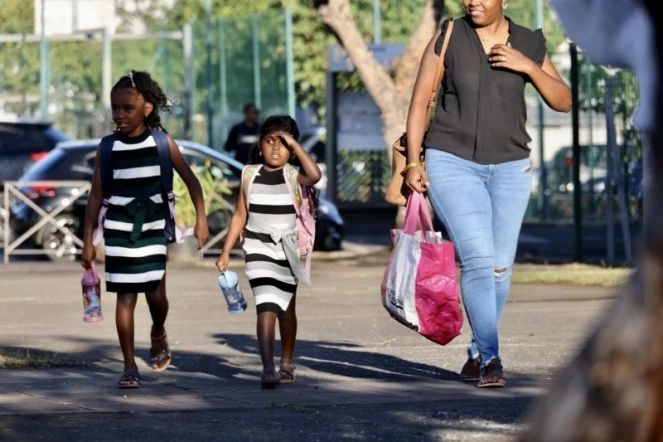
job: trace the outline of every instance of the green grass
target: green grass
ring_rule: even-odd
[[[76,360],[59,354],[47,354],[42,352],[26,350],[15,350],[7,351],[0,348],[0,369],[5,369],[56,368],[84,368],[88,365],[83,361]]]
[[[634,269],[626,268],[608,268],[579,264],[567,264],[569,265],[530,266],[525,266],[521,269],[516,268],[511,281],[518,284],[560,284],[614,288],[622,285],[628,280]]]

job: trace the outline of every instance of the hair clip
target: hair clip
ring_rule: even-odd
[[[133,75],[133,71],[130,71],[128,75],[128,78],[129,76],[133,88],[136,88],[136,85],[134,81]]]

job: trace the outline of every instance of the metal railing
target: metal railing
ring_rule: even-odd
[[[31,249],[17,249],[46,225],[50,225],[71,239],[73,243],[82,249],[83,241],[73,232],[66,227],[58,224],[56,217],[74,204],[76,200],[88,194],[91,188],[91,183],[86,181],[4,181],[4,188],[3,238],[4,244],[3,263],[8,263],[10,255],[49,255],[57,253],[57,250]],[[18,184],[29,187],[46,186],[52,188],[61,188],[66,187],[71,188],[71,197],[62,200],[61,204],[48,213],[17,188]],[[40,219],[25,232],[16,239],[10,242],[10,220],[11,214],[10,195],[25,204],[39,215]]]

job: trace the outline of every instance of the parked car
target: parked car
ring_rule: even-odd
[[[95,157],[99,140],[63,142],[45,158],[27,171],[20,181],[92,181]],[[241,181],[242,164],[227,156],[197,143],[177,140],[177,142],[187,163],[201,167],[209,168],[211,174],[219,179],[226,179],[229,185],[236,190]],[[336,207],[321,195],[318,210],[315,245],[317,250],[337,250],[341,248],[344,232],[344,223]],[[56,251],[54,257],[59,258],[65,257],[74,258],[76,248],[71,237],[65,235],[49,223],[35,233],[30,239],[36,246]],[[65,187],[39,186],[19,186],[21,192],[46,212],[52,211],[72,198],[72,189]],[[40,220],[39,215],[24,203],[18,200],[12,205],[10,220],[12,235],[15,238],[27,231]],[[82,239],[87,197],[81,197],[62,213],[58,214],[55,219],[60,226],[68,228]],[[208,215],[211,237],[220,232],[228,225],[231,214],[224,212],[214,212]],[[228,202],[235,204],[236,192],[227,197]]]
[[[4,188],[3,181],[11,181],[18,180],[36,162],[43,158],[61,142],[71,140],[70,136],[52,127],[51,123],[23,122],[18,121],[14,122],[0,121],[0,190]]]

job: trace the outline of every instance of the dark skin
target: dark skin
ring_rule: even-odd
[[[257,333],[264,374],[269,377],[279,377],[275,371],[274,360],[275,325],[278,318],[282,346],[281,365],[280,369],[289,372],[293,371],[290,365],[293,360],[297,329],[297,319],[295,309],[296,294],[292,299],[286,311],[279,314],[265,312],[258,315],[257,322]],[[313,186],[321,179],[322,173],[313,159],[289,133],[277,131],[261,139],[261,150],[265,163],[264,168],[269,171],[283,170],[293,154],[297,156],[302,165],[298,179],[299,184]],[[243,191],[239,193],[236,209],[231,221],[221,256],[217,259],[216,264],[219,271],[223,273],[228,269],[231,251],[248,223],[248,213]]]
[[[561,77],[547,55],[541,67],[507,43],[509,36],[509,22],[504,15],[507,4],[507,0],[463,0],[463,6],[470,17],[493,69],[504,69],[527,75],[548,106],[554,110],[561,112],[570,112],[572,103],[570,90]],[[424,166],[420,162],[420,149],[422,145],[426,124],[426,113],[430,92],[434,88],[435,76],[439,62],[439,58],[434,49],[442,30],[438,29],[426,48],[415,85],[407,119],[408,164],[418,164],[408,170],[405,179],[406,184],[413,192],[424,193],[430,186]],[[481,383],[507,383],[501,374],[492,370],[482,378]]]
[[[259,110],[255,107],[252,107],[248,108],[245,114],[245,122],[249,127],[253,127],[257,124],[259,116]]]
[[[133,88],[123,88],[114,91],[111,96],[113,119],[120,133],[129,137],[139,136],[146,130],[145,119],[154,109],[152,103],[147,102],[139,91]],[[194,230],[194,235],[197,239],[199,248],[203,246],[209,236],[202,189],[198,180],[186,163],[173,139],[169,137],[170,150],[173,166],[186,185],[196,208],[197,220]],[[138,293],[117,293],[116,326],[124,358],[125,371],[137,369],[134,354],[134,312],[137,300]],[[87,208],[81,265],[88,270],[96,257],[96,251],[93,242],[93,236],[103,199],[100,158],[100,150],[98,146],[95,164],[95,170]],[[156,291],[145,293],[153,322],[151,337],[154,338],[152,350],[154,354],[160,354],[167,346],[166,339],[157,340],[165,335],[165,323],[169,308],[166,292],[166,279],[165,274]],[[161,368],[165,363],[158,365],[152,368]]]

